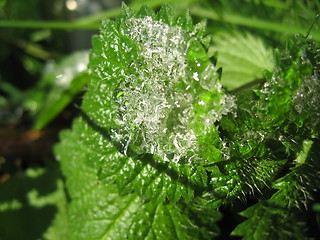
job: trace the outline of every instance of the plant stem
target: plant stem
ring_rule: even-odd
[[[264,30],[282,33],[296,34],[297,33],[307,34],[306,29],[300,27],[281,24],[276,22],[272,22],[260,19],[242,16],[234,14],[226,13],[222,15],[217,14],[213,9],[206,9],[198,5],[194,5],[189,7],[191,14],[200,17],[223,22],[259,29]],[[103,12],[89,16],[77,19],[77,20],[67,22],[63,21],[47,21],[43,22],[35,21],[16,21],[0,20],[0,27],[25,28],[42,28],[66,30],[85,30],[83,29],[95,30],[99,29],[101,19],[106,18],[113,18],[120,14],[120,8],[115,8],[113,9],[109,9]],[[155,0],[148,4],[149,7],[154,8],[161,6],[163,4],[163,0]],[[312,34],[313,39],[320,41],[320,33],[314,31]],[[136,10],[140,8],[142,4],[130,4],[130,8]],[[167,0],[168,3],[175,1],[173,0]],[[191,2],[194,0],[187,0]]]
[[[71,21],[26,21],[22,20],[18,21],[14,20],[13,21],[7,20],[0,20],[0,27],[24,28],[45,28],[49,29],[70,30],[95,30],[99,29],[101,19],[108,18],[113,18],[120,14],[120,7],[117,8],[109,9],[103,12],[88,16],[76,19],[77,20]],[[163,0],[154,0],[149,3],[147,1],[149,7],[154,8],[161,6],[164,2]],[[128,6],[134,10],[138,10],[141,6],[141,4],[132,4]],[[166,2],[168,3],[172,2],[176,2],[176,0],[167,0]],[[191,2],[195,0],[184,0],[184,2],[187,1]]]
[[[282,33],[296,34],[297,33],[307,34],[307,29],[278,23],[255,18],[242,16],[233,14],[226,13],[222,15],[218,15],[214,10],[210,9],[205,9],[198,6],[194,6],[190,8],[191,14],[201,17],[233,24],[238,25],[259,29],[272,31]],[[313,31],[312,35],[314,40],[320,40],[320,34]]]
[[[19,21],[15,20],[11,21],[5,20],[1,20],[0,23],[0,27],[13,28],[44,28],[51,29],[68,30],[89,29],[99,29],[100,24],[96,23],[78,24],[77,22],[73,21],[65,22],[67,21],[23,21],[25,20]]]

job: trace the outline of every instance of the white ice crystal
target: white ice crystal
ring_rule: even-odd
[[[203,127],[202,135],[213,128],[213,124],[224,115],[231,111],[235,106],[234,100],[229,95],[224,95],[214,103],[201,99],[196,89],[193,89],[193,81],[199,82],[199,86],[205,93],[210,89],[215,89],[218,93],[222,93],[221,85],[214,79],[207,78],[215,69],[212,63],[208,64],[202,74],[191,70],[187,63],[188,46],[191,35],[178,26],[170,26],[162,22],[153,20],[151,16],[144,18],[132,18],[127,20],[128,36],[138,44],[139,56],[129,67],[135,69],[135,74],[124,74],[124,80],[119,87],[119,93],[115,101],[119,112],[119,119],[118,123],[122,128],[120,132],[124,134],[123,138],[126,142],[125,151],[130,143],[137,144],[145,152],[157,155],[167,161],[178,161],[183,157],[187,157],[189,161],[197,153],[199,133],[192,126],[201,123]],[[199,106],[210,109],[202,114],[197,114],[194,109]],[[119,138],[119,133],[114,133],[112,138]],[[197,63],[198,68],[202,64]]]

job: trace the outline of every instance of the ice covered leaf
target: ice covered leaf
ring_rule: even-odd
[[[63,172],[66,176],[67,186],[72,201],[68,205],[68,219],[69,226],[67,239],[168,239],[211,239],[219,233],[215,223],[221,216],[214,210],[195,209],[189,206],[182,204],[174,204],[157,203],[157,201],[144,201],[135,193],[131,193],[124,195],[120,195],[117,185],[112,183],[112,178],[105,178],[100,181],[97,176],[97,170],[99,167],[99,160],[103,161],[109,158],[113,165],[108,167],[117,169],[117,164],[120,166],[125,165],[125,159],[128,159],[115,150],[111,144],[106,145],[100,133],[96,132],[82,119],[77,119],[73,125],[73,130],[64,131],[61,135],[62,142],[55,149],[57,157],[61,164]],[[127,176],[116,172],[119,178]],[[90,142],[94,144],[91,150],[88,144]],[[100,139],[102,142],[95,142],[94,139]]]
[[[255,80],[262,79],[264,76],[263,72],[266,70],[273,71],[273,57],[272,50],[265,45],[261,39],[249,33],[245,34],[238,32],[234,32],[232,33],[216,34],[213,38],[214,45],[210,47],[210,52],[217,51],[218,56],[217,65],[218,67],[222,67],[222,71],[221,84],[231,90],[238,88]]]
[[[298,90],[293,96],[294,109],[297,116],[302,121],[306,120],[306,125],[310,128],[315,130],[319,130],[319,124],[318,120],[320,117],[320,111],[319,107],[320,99],[320,85],[319,74],[315,74],[305,79]]]
[[[183,14],[175,18],[167,15],[170,11],[167,7],[156,15],[151,13],[147,8],[134,15],[123,14],[115,21],[104,21],[100,34],[94,38],[89,67],[92,74],[92,80],[88,88],[91,93],[85,99],[83,106],[84,111],[96,122],[110,130],[110,135],[113,142],[121,148],[125,155],[130,148],[137,155],[146,153],[155,155],[168,162],[213,162],[220,158],[219,147],[220,141],[215,123],[222,117],[235,109],[235,103],[233,97],[225,94],[219,82],[219,75],[216,68],[210,61],[201,41],[203,33],[201,25],[194,28],[189,14]]]
[[[320,64],[319,49],[315,43],[309,39],[298,34],[295,38],[288,41],[287,48],[283,51],[278,50],[275,54],[275,69],[273,73],[268,76],[265,84],[261,91],[257,92],[261,99],[259,108],[269,116],[265,125],[275,127],[280,125],[288,119],[293,122],[299,127],[306,126],[314,131],[319,127],[319,113],[318,104],[320,99],[319,94],[320,90],[319,79]]]
[[[180,165],[173,163],[166,162],[160,159],[155,159],[150,155],[133,158],[125,156],[119,152],[115,146],[109,140],[109,136],[98,131],[97,126],[89,125],[82,119],[73,124],[74,133],[70,134],[66,143],[67,148],[63,151],[64,155],[70,158],[74,155],[79,157],[87,158],[88,164],[95,164],[97,179],[110,183],[116,183],[119,192],[123,194],[134,191],[142,198],[146,200],[151,200],[155,202],[163,202],[167,200],[171,202],[176,202],[182,199],[189,202],[195,195],[199,195],[206,188],[207,182],[207,174],[204,168],[198,166]],[[75,178],[77,175],[79,182],[84,177],[82,169],[77,169],[83,165],[73,165],[71,161],[65,168],[69,167]],[[77,190],[74,194],[81,194],[81,191]],[[85,184],[83,188],[85,191]]]

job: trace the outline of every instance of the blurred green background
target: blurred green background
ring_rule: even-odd
[[[81,103],[81,98],[89,78],[86,68],[92,35],[98,32],[101,18],[115,18],[120,12],[121,0],[0,0],[0,240],[13,239],[63,239],[64,229],[67,224],[63,214],[56,214],[66,211],[67,197],[59,167],[52,153],[52,147],[58,140],[59,131],[70,126],[72,119],[79,114],[78,107]],[[156,10],[166,2],[178,13],[189,10],[195,23],[207,18],[207,34],[211,36],[208,54],[217,57],[217,66],[222,68],[222,83],[227,90],[233,92],[262,80],[264,70],[273,71],[273,49],[284,46],[287,39],[297,33],[307,35],[316,41],[320,41],[320,22],[317,16],[320,11],[320,2],[311,0],[241,0],[237,1],[219,0],[133,0],[124,2],[135,10],[146,4]],[[319,205],[315,204],[314,211],[319,212]]]

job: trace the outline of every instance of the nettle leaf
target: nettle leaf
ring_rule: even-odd
[[[216,51],[218,55],[217,67],[222,67],[223,71],[221,79],[222,84],[230,90],[238,88],[255,80],[264,79],[264,71],[266,70],[273,71],[273,57],[272,50],[265,45],[261,39],[249,33],[245,34],[238,32],[233,32],[231,33],[218,34],[213,37],[214,45],[210,47],[210,52]]]
[[[250,193],[254,194],[265,187],[271,187],[272,182],[293,157],[294,153],[301,151],[304,138],[311,138],[312,134],[308,129],[311,125],[310,119],[313,119],[313,130],[317,127],[318,121],[317,99],[319,95],[318,82],[313,83],[315,88],[307,87],[313,81],[318,78],[319,66],[318,53],[313,43],[304,37],[299,36],[294,40],[290,40],[286,51],[278,54],[274,73],[270,75],[261,90],[255,90],[257,95],[253,95],[254,91],[250,89],[237,94],[237,118],[224,117],[220,123],[221,130],[225,133],[222,137],[223,144],[228,147],[227,160],[218,165],[219,172],[212,171],[212,186],[217,192],[227,196],[239,197]],[[317,167],[308,173],[305,168],[313,168],[315,163],[299,167],[297,174],[292,168],[288,176],[279,181],[279,188],[282,184],[283,193],[282,197],[287,197],[287,201],[294,202],[300,197],[292,195],[298,194],[302,199],[309,198],[307,191],[300,191],[306,188],[311,192],[310,186],[317,186],[318,182],[314,179],[318,172]],[[302,109],[311,110],[303,115],[296,112],[296,102],[299,95],[300,102],[305,104]]]
[[[318,112],[316,104],[319,92],[317,79],[319,75],[319,58],[314,43],[302,36],[298,36],[295,40],[290,41],[286,51],[276,53],[276,67],[274,73],[269,76],[261,91],[256,91],[258,98],[255,102],[251,100],[251,110],[242,103],[238,105],[239,113],[245,109],[246,114],[253,116],[250,121],[244,122],[253,133],[261,135],[260,142],[269,147],[269,160],[287,158],[286,168],[287,174],[271,184],[277,190],[269,200],[263,201],[244,211],[242,215],[249,218],[235,229],[234,234],[244,236],[244,239],[308,239],[306,232],[307,226],[306,221],[308,217],[301,210],[308,207],[319,188],[319,172],[320,168],[318,157],[319,141],[313,137],[318,135],[316,131],[318,124]],[[242,143],[241,132],[234,139],[233,144]],[[238,122],[223,122],[225,129],[233,124],[237,126]],[[302,107],[297,109],[297,98]],[[300,114],[304,108],[310,112]],[[260,126],[254,123],[260,121]],[[314,88],[310,87],[313,81]],[[258,113],[254,117],[253,112]],[[310,119],[314,119],[312,125]],[[242,113],[238,120],[241,120]]]
[[[105,157],[100,159],[100,179],[111,177],[122,193],[134,191],[145,198],[160,202],[166,200],[175,202],[181,199],[189,201],[196,195],[200,195],[207,185],[207,170],[201,165],[221,160],[221,140],[215,123],[235,109],[234,98],[224,93],[219,82],[219,74],[209,59],[201,41],[204,34],[204,22],[194,27],[188,13],[176,17],[166,5],[156,15],[145,7],[136,14],[124,6],[121,14],[116,21],[103,21],[100,35],[94,37],[89,66],[92,78],[83,102],[82,108],[88,122],[99,132],[91,136],[99,135],[104,132],[105,140],[97,139],[87,143],[95,148],[98,143],[104,142],[103,148],[108,145],[105,141],[111,141],[114,146],[115,154],[101,152]]]
[[[236,235],[243,236],[243,240],[257,240],[280,239],[286,240],[295,239],[299,240],[302,239],[308,239],[306,232],[307,227],[305,222],[301,219],[301,213],[297,212],[288,211],[287,209],[280,208],[276,205],[271,204],[267,201],[261,201],[256,204],[242,212],[241,215],[249,219],[236,226],[238,227],[232,232],[232,235]]]
[[[306,140],[303,145],[303,149],[299,154],[295,160],[296,166],[292,168],[290,172],[273,183],[273,187],[278,190],[270,199],[257,203],[240,214],[248,219],[236,227],[232,235],[240,235],[247,239],[308,239],[308,227],[307,222],[308,216],[302,210],[303,208],[308,209],[309,206],[319,188],[320,182],[319,177],[320,171],[320,167],[317,156],[318,156],[319,142],[314,142],[310,140]]]
[[[287,48],[283,51],[276,51],[275,56],[276,67],[272,74],[267,74],[267,80],[262,89],[257,93],[260,97],[260,102],[258,107],[262,112],[264,118],[268,116],[267,121],[263,124],[268,127],[272,126],[274,128],[279,127],[283,127],[282,124],[289,119],[300,128],[306,126],[317,134],[319,126],[319,111],[318,107],[319,99],[319,84],[320,62],[319,49],[314,42],[303,36],[299,35],[295,39],[288,40]]]
[[[289,209],[293,207],[302,208],[308,209],[308,206],[315,194],[315,192],[319,190],[320,182],[320,164],[318,159],[319,153],[319,142],[314,142],[310,140],[306,140],[303,147],[302,151],[298,155],[295,161],[296,166],[290,170],[292,171],[276,181],[273,186],[275,188],[279,190],[272,196],[271,201],[275,202],[278,205]]]
[[[91,141],[91,134],[98,134],[82,119],[80,118],[75,120],[72,131],[64,131],[61,135],[61,143],[55,147],[57,158],[60,160],[63,172],[67,177],[67,186],[72,200],[68,206],[69,226],[69,239],[186,239],[210,239],[218,234],[218,230],[214,222],[220,218],[220,214],[213,210],[207,211],[203,209],[196,209],[183,204],[159,204],[154,201],[144,202],[135,193],[123,195],[119,195],[118,187],[106,178],[100,181],[97,177],[97,169],[99,165],[99,157],[109,157],[116,161],[115,156],[120,153],[112,154],[111,146],[105,145],[102,141],[100,147],[104,146],[109,155],[101,156],[99,148],[95,149],[89,150],[86,140]],[[95,155],[91,154],[96,151]],[[199,219],[198,221],[192,219]]]
[[[272,181],[276,176],[282,168],[285,162],[283,161],[260,160],[248,159],[237,159],[229,162],[225,162],[223,166],[219,166],[218,171],[211,171],[210,176],[210,186],[213,191],[213,202],[212,206],[215,206],[217,199],[223,199],[222,203],[230,202],[236,199],[244,200],[248,195],[254,196],[258,194],[259,196],[263,191],[265,189],[271,187]]]
[[[81,154],[86,156],[88,162],[95,164],[96,170],[100,169],[98,175],[100,180],[111,183],[116,183],[118,187],[118,191],[123,194],[128,193],[134,190],[138,194],[145,199],[150,199],[156,202],[162,202],[167,199],[172,202],[177,202],[182,198],[188,202],[196,195],[201,193],[205,188],[207,184],[207,174],[205,170],[198,166],[180,165],[177,163],[167,162],[149,155],[144,155],[133,158],[125,156],[117,150],[110,140],[109,134],[89,120],[81,120],[81,123],[74,125],[74,131],[78,133],[74,137],[74,142],[82,142],[74,145],[74,151],[68,149],[66,154],[75,155]],[[76,166],[69,165],[73,172]],[[84,176],[78,174],[79,181]],[[74,190],[79,194],[79,190]]]
[[[229,116],[223,118],[219,123],[223,148],[221,150],[223,156],[223,160],[206,166],[210,176],[210,186],[213,191],[212,195],[214,206],[216,201],[215,195],[227,202],[233,201],[237,198],[244,199],[249,195],[259,195],[272,186],[273,181],[275,180],[287,162],[288,155],[284,146],[277,138],[277,134],[274,133],[272,129],[261,129],[261,121],[257,118],[255,113],[254,102],[257,98],[253,91],[247,91],[237,95],[237,104],[238,106],[236,118]]]
[[[199,26],[194,27],[189,14],[183,14],[175,18],[167,6],[156,15],[145,7],[135,15],[124,7],[122,15],[115,21],[104,21],[99,36],[94,37],[89,67],[92,73],[92,80],[88,87],[89,94],[84,100],[83,109],[94,122],[107,129],[114,144],[126,155],[130,149],[131,153],[137,155],[146,153],[155,155],[168,162],[191,163],[201,164],[213,162],[220,158],[219,146],[221,141],[215,123],[229,113],[235,109],[234,98],[224,93],[219,82],[219,73],[211,62],[201,41],[203,34],[203,28]]]

